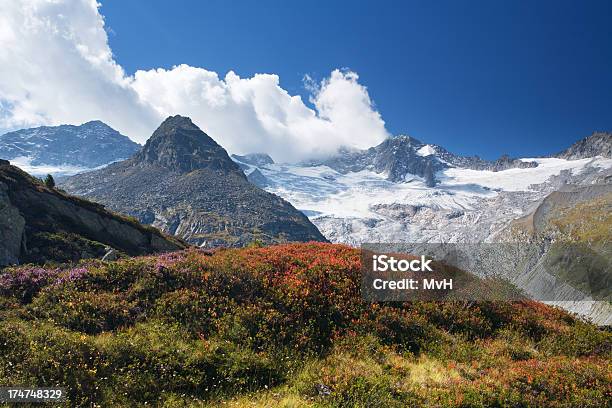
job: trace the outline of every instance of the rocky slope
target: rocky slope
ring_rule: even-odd
[[[498,237],[498,241],[521,242],[538,250],[532,252],[530,266],[513,277],[515,282],[520,282],[532,297],[567,309],[587,317],[597,324],[604,325],[612,325],[612,245],[612,184],[590,184],[586,185],[566,185],[548,195],[524,216],[512,222]]]
[[[138,218],[141,222],[154,225],[167,233],[179,236],[194,244],[205,246],[229,245],[242,246],[256,240],[268,243],[290,241],[324,241],[325,239],[311,222],[290,204],[278,196],[265,192],[249,182],[240,167],[232,161],[224,149],[192,123],[189,118],[174,116],[165,120],[153,134],[142,150],[129,160],[113,164],[103,169],[71,177],[61,185],[66,190],[102,203],[112,209]]]
[[[608,132],[594,132],[593,134],[577,142],[564,151],[556,155],[556,157],[572,160],[598,156],[602,156],[608,158],[612,157],[612,133]]]
[[[53,126],[46,126],[28,129],[24,129],[0,135],[0,158],[15,161],[36,172],[40,169],[38,173],[51,172],[60,173],[95,168],[113,162],[129,158],[140,149],[139,145],[102,122],[98,121],[91,121],[78,126],[69,125]]]
[[[111,248],[128,255],[139,255],[185,248],[185,244],[174,238],[165,236],[152,227],[145,227],[132,220],[117,215],[105,210],[103,206],[70,196],[60,191],[46,187],[39,181],[6,161],[0,160],[0,266],[29,262],[38,262],[55,261],[60,262],[75,261],[82,258],[101,257]]]
[[[402,182],[416,177],[422,177],[428,187],[434,187],[438,181],[434,173],[446,168],[457,167],[479,170],[499,171],[514,168],[536,167],[537,163],[513,159],[505,155],[495,161],[483,160],[476,156],[470,157],[459,156],[451,153],[440,146],[425,144],[415,138],[403,135],[389,138],[377,146],[364,150],[351,151],[346,149],[330,159],[305,163],[308,166],[326,166],[343,174],[368,170],[385,175],[387,180],[394,182]],[[259,166],[272,163],[257,163],[245,161],[236,156],[235,160],[248,164]]]

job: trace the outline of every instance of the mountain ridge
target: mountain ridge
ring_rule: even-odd
[[[519,168],[536,167],[537,163],[529,162],[503,155],[495,161],[488,161],[475,156],[461,156],[451,153],[441,146],[424,143],[414,137],[403,135],[388,138],[378,145],[362,150],[341,149],[338,154],[327,159],[305,161],[303,165],[314,166],[327,166],[343,174],[371,169],[378,173],[384,173],[390,182],[402,182],[415,176],[423,178],[428,187],[434,187],[438,182],[435,175],[437,171],[452,167],[458,167],[476,170],[500,171],[512,168]]]
[[[0,158],[10,160],[22,157],[28,159],[31,166],[70,166],[86,168],[95,168],[119,160],[131,157],[141,146],[97,119],[78,125],[70,125],[48,126],[18,130],[0,135]]]
[[[612,132],[593,132],[591,135],[579,140],[566,149],[561,152],[557,153],[554,157],[562,158],[570,160],[580,159],[590,157],[600,156],[608,158],[612,158]]]

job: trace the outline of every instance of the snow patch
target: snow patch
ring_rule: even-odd
[[[438,187],[443,189],[455,186],[462,186],[475,185],[492,189],[497,189],[505,191],[530,191],[532,185],[546,182],[553,176],[558,175],[563,171],[570,171],[574,174],[579,174],[588,167],[612,168],[612,159],[598,157],[578,160],[569,160],[554,158],[532,158],[520,159],[524,161],[534,161],[538,163],[538,167],[526,168],[514,168],[496,172],[484,170],[475,170],[460,168],[450,168],[443,171],[438,175],[442,182]]]
[[[501,192],[530,192],[532,185],[543,183],[567,169],[574,174],[579,174],[589,167],[612,168],[612,159],[599,158],[576,160],[568,160],[552,158],[523,159],[538,162],[538,166],[533,168],[511,169],[497,172],[459,168],[450,168],[437,172],[436,177],[440,182],[435,188],[427,187],[421,178],[415,177],[408,182],[394,183],[386,180],[385,174],[367,170],[342,174],[326,166],[315,166],[275,164],[259,169],[263,175],[274,183],[265,190],[283,197],[313,220],[329,217],[349,219],[386,219],[385,215],[372,208],[379,204],[389,205],[395,204],[427,207],[436,210],[475,210],[482,199],[494,198]]]
[[[93,168],[82,167],[70,165],[49,165],[45,164],[39,165],[34,165],[30,163],[34,160],[30,157],[20,156],[22,157],[17,157],[10,160],[11,164],[19,168],[33,176],[40,177],[49,174],[53,175],[54,177],[63,176],[70,176],[85,172],[96,170],[104,167],[111,163]]]
[[[416,153],[420,156],[425,157],[432,155],[433,155],[436,153],[435,148],[431,145],[426,145],[418,149]]]

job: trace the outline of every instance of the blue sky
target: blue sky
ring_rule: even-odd
[[[305,74],[320,80],[336,68],[349,68],[359,74],[359,82],[366,86],[391,134],[406,133],[427,142],[438,143],[455,152],[494,158],[503,153],[519,156],[540,155],[557,151],[595,130],[612,130],[612,1],[553,1],[549,2],[495,1],[402,2],[398,1],[256,1],[138,1],[106,0],[99,11],[105,16],[110,45],[117,62],[130,74],[139,69],[168,68],[181,63],[203,67],[223,75],[231,69],[244,78],[260,72],[280,75],[281,86],[293,94],[308,96],[302,81]]]

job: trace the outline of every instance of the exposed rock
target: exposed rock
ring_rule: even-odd
[[[0,158],[7,159],[13,159],[19,157],[26,157],[31,160],[30,164],[34,166],[44,165],[57,166],[67,165],[88,168],[93,168],[130,157],[139,150],[141,146],[100,121],[91,121],[78,126],[69,125],[47,126],[20,130],[0,135]]]
[[[0,182],[0,266],[10,264],[18,264],[24,238],[24,233],[25,221],[16,207],[12,205],[8,195],[8,187],[4,182]]]
[[[387,139],[377,146],[364,150],[342,150],[337,156],[321,161],[313,161],[304,164],[313,166],[325,165],[341,173],[357,172],[366,169],[372,169],[379,173],[386,173],[388,181],[399,182],[404,182],[409,176],[430,177],[430,184],[435,184],[435,179],[433,175],[436,171],[448,167],[433,156],[421,156],[416,151],[425,144],[409,136],[399,136]]]
[[[507,155],[503,155],[498,159],[494,161],[485,160],[477,156],[461,156],[449,152],[441,146],[433,146],[436,153],[435,154],[439,159],[451,167],[465,168],[475,170],[501,171],[513,168],[531,168],[539,166],[536,161],[524,161],[520,159],[512,158]]]
[[[494,171],[494,172],[501,171],[513,168],[530,168],[538,166],[537,162],[533,161],[523,161],[519,159],[512,158],[507,155],[502,155],[501,157],[491,164],[485,165],[484,169]]]
[[[256,168],[256,169],[251,172],[247,175],[247,179],[253,184],[261,188],[270,187],[273,183],[262,174],[260,170]]]
[[[150,166],[161,168],[178,173],[187,173],[197,170],[208,170],[217,175],[226,174],[241,174],[238,167],[228,156],[225,150],[193,124],[190,119],[178,116],[174,116],[167,119],[161,124],[144,146],[134,157],[131,162],[143,168]]]
[[[60,191],[48,188],[39,181],[14,166],[4,165],[0,167],[0,265],[6,265],[26,262],[67,261],[75,261],[84,257],[97,257],[103,255],[104,248],[108,246],[131,255],[139,255],[185,248],[185,244],[175,238],[166,237],[152,227],[144,227],[136,222],[109,212],[103,206],[70,196]]]
[[[438,145],[427,145],[412,137],[403,135],[389,138],[377,146],[364,150],[341,150],[336,156],[320,161],[311,161],[303,164],[312,166],[325,165],[343,174],[369,169],[386,174],[389,181],[396,182],[404,182],[416,176],[423,178],[428,187],[433,187],[439,182],[436,178],[436,172],[451,167],[458,167],[479,170],[501,171],[511,168],[520,168],[537,167],[537,162],[527,162],[504,155],[495,161],[488,161],[475,156],[470,157],[454,155]],[[427,149],[426,153],[421,149]]]
[[[425,168],[424,175],[425,183],[427,187],[433,187],[436,185],[436,181],[434,173],[433,166],[431,161],[428,161]]]
[[[610,158],[612,157],[612,133],[608,132],[594,132],[593,134],[575,143],[567,149],[562,152],[558,153],[555,157],[573,160],[598,156]]]
[[[175,116],[167,118],[153,134],[142,150],[131,159],[111,165],[103,169],[78,175],[67,179],[60,186],[73,193],[87,197],[104,204],[114,210],[137,217],[141,222],[150,223],[168,233],[179,236],[194,244],[211,247],[220,245],[243,246],[254,240],[270,243],[292,241],[326,241],[307,217],[286,201],[275,195],[266,192],[249,182],[241,169],[216,142],[193,124],[189,118]]]
[[[267,165],[274,164],[273,159],[268,155],[264,153],[251,153],[253,154],[242,155],[238,155],[234,154],[230,157],[240,162],[260,167],[264,167]]]

